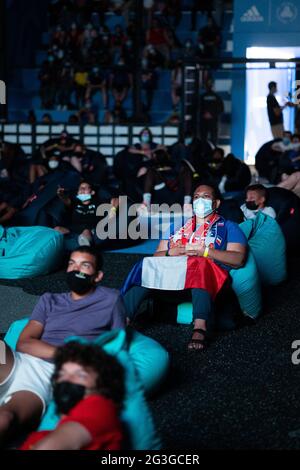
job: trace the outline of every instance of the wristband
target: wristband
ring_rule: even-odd
[[[207,258],[209,253],[209,247],[206,247],[203,254],[203,257]]]
[[[110,210],[111,212],[115,212],[116,213],[117,212],[117,208],[113,206],[112,206]]]

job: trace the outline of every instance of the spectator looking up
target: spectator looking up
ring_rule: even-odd
[[[69,197],[65,192],[64,188],[58,187],[57,194],[66,207],[71,213],[71,222],[68,228],[59,226],[55,227],[55,230],[65,235],[72,233],[77,235],[79,246],[85,245],[90,246],[92,243],[98,219],[96,215],[97,209],[99,204],[95,197],[95,192],[89,183],[83,181],[79,186],[75,199]]]
[[[80,247],[71,253],[69,260],[66,277],[70,291],[58,294],[46,293],[41,296],[31,315],[29,322],[20,335],[15,353],[7,345],[5,350],[6,364],[0,364],[0,440],[1,444],[8,436],[12,436],[23,430],[31,430],[37,425],[51,399],[51,380],[54,370],[53,361],[58,347],[62,345],[68,337],[76,335],[90,341],[97,338],[100,334],[114,328],[125,329],[125,313],[123,303],[118,291],[96,285],[103,279],[102,264],[102,259],[99,254],[89,247]]]
[[[218,56],[221,40],[220,29],[217,25],[213,17],[210,14],[207,19],[207,25],[202,28],[199,32],[199,37],[198,35],[199,44],[203,45],[202,53],[205,58],[213,58]]]
[[[242,267],[246,259],[247,241],[238,225],[219,216],[216,212],[221,202],[212,186],[201,185],[196,188],[193,197],[193,207],[194,215],[185,225],[178,230],[170,229],[160,242],[154,256],[158,257],[173,256],[201,257],[208,258],[219,266],[223,274],[229,271],[232,267],[237,268]],[[184,298],[192,298],[194,327],[192,337],[188,345],[188,349],[202,351],[207,348],[208,334],[212,327],[213,301],[208,291],[208,286],[203,284],[203,287],[166,292],[167,298],[175,299],[178,293],[178,301],[182,302]],[[136,317],[140,303],[153,295],[153,289],[137,286],[131,286],[124,295],[124,300],[128,318],[132,320]],[[204,278],[208,283],[208,278],[203,274]],[[200,269],[205,269],[205,262]]]
[[[129,90],[132,86],[132,75],[127,68],[124,61],[124,57],[121,57],[117,65],[113,68],[110,79],[110,85],[115,101],[122,103],[126,98]]]
[[[206,83],[206,92],[200,96],[200,127],[201,139],[205,141],[206,140],[210,139],[213,144],[217,146],[218,138],[218,123],[220,116],[224,110],[224,106],[222,98],[213,90],[213,83],[212,79],[208,79]]]
[[[54,431],[38,431],[31,434],[21,446],[21,450],[120,450],[123,436],[121,423],[118,415],[121,407],[125,392],[124,387],[124,370],[117,360],[112,356],[107,354],[97,345],[85,345],[74,341],[58,348],[55,357],[55,370],[52,378],[53,394],[57,412],[62,416]]]
[[[245,203],[240,207],[244,215],[245,220],[250,219],[254,219],[259,211],[275,219],[276,217],[276,213],[272,207],[266,206],[267,198],[267,189],[263,185],[259,184],[255,184],[247,187],[246,192],[246,199]]]

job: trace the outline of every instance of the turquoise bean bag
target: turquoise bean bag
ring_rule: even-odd
[[[248,239],[248,242],[254,257],[261,282],[268,285],[277,285],[286,279],[286,245],[284,236],[277,222],[271,217],[259,212],[255,218],[255,219],[248,220],[240,224],[240,227]]]
[[[261,287],[258,273],[254,257],[250,249],[249,251],[247,261],[243,267],[230,270],[230,274],[232,279],[232,287],[236,294],[242,311],[244,315],[254,319],[258,317],[261,311],[262,305]],[[184,324],[192,324],[192,303],[187,302],[178,305],[177,310],[177,323]],[[224,324],[224,329],[227,329],[227,325]]]
[[[236,294],[242,311],[244,315],[254,319],[258,317],[262,308],[262,303],[261,284],[254,256],[251,249],[249,248],[247,260],[244,266],[240,268],[230,270],[230,275],[232,279],[232,287]]]
[[[145,391],[150,392],[156,389],[167,374],[169,363],[168,353],[155,341],[137,332],[132,332],[130,344],[127,348],[127,339],[125,331],[115,330],[98,336],[94,342],[100,346],[108,353],[116,356],[125,369],[126,395],[121,417],[128,435],[129,441],[128,445],[131,449],[140,450],[160,449],[160,441],[157,435],[150,411],[145,398]],[[13,322],[3,340],[14,350],[20,334],[28,322],[27,318]],[[39,430],[50,430],[55,428],[59,418],[56,413],[53,400],[47,408],[40,424]],[[85,342],[81,338],[72,337],[67,340],[75,340]]]
[[[59,265],[61,261],[63,253],[63,235],[49,228],[37,226],[38,227],[19,227],[5,228],[0,225],[0,278],[5,279],[18,279],[37,276],[46,274],[56,269]]]

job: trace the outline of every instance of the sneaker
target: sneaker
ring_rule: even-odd
[[[87,237],[83,235],[79,235],[78,238],[78,242],[79,246],[91,246],[91,242],[90,241],[88,237],[87,239]]]

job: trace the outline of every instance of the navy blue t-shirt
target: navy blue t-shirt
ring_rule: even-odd
[[[230,243],[239,243],[244,246],[248,245],[247,239],[243,232],[237,223],[227,220],[222,217],[220,217],[216,223],[211,227],[206,237],[205,242],[206,246],[208,246],[212,243],[214,244],[214,248],[222,251],[226,250],[227,244]],[[162,240],[167,240],[179,230],[182,226],[176,227],[174,223],[170,225],[170,229],[165,232],[162,237]],[[216,263],[226,270],[230,270],[232,268],[216,261]]]

